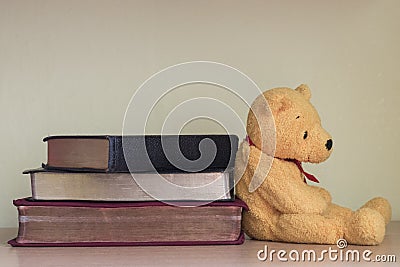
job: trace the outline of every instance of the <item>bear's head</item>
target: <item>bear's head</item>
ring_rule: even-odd
[[[247,124],[247,133],[249,138],[254,145],[269,155],[273,150],[274,157],[282,159],[289,159],[304,162],[318,163],[326,160],[330,155],[332,151],[333,142],[329,133],[322,128],[320,118],[316,110],[310,102],[311,94],[310,90],[307,85],[301,85],[294,90],[289,88],[277,88],[269,90],[260,95],[253,103],[248,115]],[[275,143],[270,141],[275,139]]]

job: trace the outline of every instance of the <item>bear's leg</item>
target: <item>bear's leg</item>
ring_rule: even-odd
[[[348,218],[352,216],[353,211],[351,209],[340,206],[333,203],[328,206],[328,207],[324,212],[322,215],[325,217],[330,218],[339,218],[343,220],[348,220]]]
[[[335,245],[339,238],[343,238],[344,232],[344,226],[341,220],[338,220],[334,218],[329,218],[316,214],[282,214],[277,223],[275,231],[276,236],[282,241],[288,242],[303,243],[333,244]]]
[[[385,219],[377,210],[366,207],[364,207],[354,212],[347,222],[347,225],[345,233],[345,238],[348,242],[348,243],[360,245],[376,245],[382,242],[385,234]]]
[[[245,233],[250,237],[254,239],[261,240],[263,240],[278,241],[271,229],[271,221],[265,220],[262,218],[257,217],[256,215],[250,212],[244,212],[243,215],[242,227]]]
[[[392,213],[390,203],[385,199],[381,197],[377,197],[370,200],[360,208],[369,208],[373,209],[377,211],[384,217],[385,223],[386,224],[388,224],[390,222]]]

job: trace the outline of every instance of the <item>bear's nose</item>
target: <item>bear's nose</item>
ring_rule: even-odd
[[[332,146],[333,146],[333,142],[332,139],[331,139],[327,140],[327,141],[325,145],[328,151],[331,150]]]

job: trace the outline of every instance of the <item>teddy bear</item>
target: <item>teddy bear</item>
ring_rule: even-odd
[[[235,160],[235,168],[236,194],[248,205],[249,210],[244,212],[242,224],[243,229],[248,236],[255,239],[299,243],[334,244],[341,239],[345,239],[349,244],[366,245],[376,245],[382,243],[385,233],[385,228],[391,217],[391,207],[388,201],[381,197],[372,198],[356,211],[334,204],[328,191],[311,183],[318,182],[316,177],[304,171],[302,163],[319,163],[325,161],[331,154],[333,147],[332,137],[321,125],[321,121],[318,113],[310,101],[311,93],[307,85],[302,84],[295,89],[282,87],[267,90],[255,99],[248,114],[246,127],[247,137],[240,145]]]

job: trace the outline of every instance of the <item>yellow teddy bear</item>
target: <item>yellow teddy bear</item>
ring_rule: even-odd
[[[287,242],[304,243],[334,244],[340,239],[346,239],[348,243],[362,245],[376,245],[382,242],[385,234],[385,227],[391,218],[391,208],[389,202],[383,198],[375,198],[369,201],[356,211],[333,204],[329,192],[322,188],[307,183],[305,178],[318,183],[316,178],[303,170],[301,162],[319,163],[326,160],[330,155],[332,151],[333,142],[330,135],[322,128],[320,118],[316,110],[310,102],[311,92],[307,85],[301,85],[294,90],[289,88],[277,88],[269,90],[260,95],[253,103],[248,115],[247,124],[247,138],[241,144],[236,156],[235,169],[235,178],[238,183],[236,188],[238,197],[247,203],[249,210],[243,214],[243,227],[246,234],[255,239]]]

